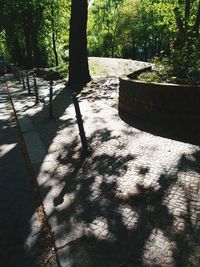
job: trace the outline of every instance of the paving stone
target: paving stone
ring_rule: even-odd
[[[192,226],[196,232],[200,231],[198,223],[199,200],[199,193],[200,164],[199,157],[200,151],[198,146],[165,137],[165,133],[153,134],[154,125],[136,120],[132,127],[119,118],[118,111],[115,107],[118,96],[118,78],[107,78],[94,81],[83,90],[79,97],[81,110],[88,142],[92,149],[92,154],[85,159],[81,158],[81,148],[73,106],[69,100],[69,91],[56,88],[55,93],[55,107],[59,122],[55,121],[50,122],[46,117],[48,112],[41,105],[36,109],[25,111],[24,115],[30,116],[46,152],[41,164],[37,165],[37,176],[49,222],[58,246],[61,266],[102,266],[111,267],[115,266],[138,267],[142,261],[147,266],[156,266],[166,267],[185,266],[194,253],[188,242],[180,242],[187,237],[192,242],[196,237],[188,227],[188,222],[192,221]],[[45,81],[37,80],[41,85],[41,91],[45,98]],[[17,96],[12,92],[17,108]],[[18,107],[22,108],[23,102]]]
[[[43,243],[46,238],[42,230],[44,226],[42,220],[43,216],[42,211],[38,212],[38,203],[32,185],[32,179],[28,165],[26,162],[24,153],[22,153],[22,148],[23,146],[18,134],[18,130],[15,123],[10,121],[13,119],[12,110],[7,91],[3,85],[2,77],[0,80],[0,153],[0,227],[0,266],[13,267],[39,266],[39,262],[45,262],[48,257],[46,254],[48,250]],[[2,102],[7,106],[7,109],[1,105]],[[57,266],[56,262],[53,266]],[[55,255],[53,257],[55,260]]]

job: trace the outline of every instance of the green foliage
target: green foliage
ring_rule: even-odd
[[[38,76],[43,78],[47,80],[55,80],[66,79],[68,75],[68,68],[65,63],[63,63],[58,66],[49,68],[38,68],[34,70],[35,72]]]
[[[115,57],[135,58],[146,60],[151,57],[159,54],[163,51],[169,53],[170,42],[174,38],[176,29],[175,17],[173,11],[175,4],[170,1],[165,1],[159,0],[155,1],[149,0],[126,0],[122,1],[110,0],[105,1],[97,0],[90,9],[90,15],[88,35],[89,45],[89,53],[92,55]]]
[[[118,49],[118,37],[117,39],[118,34],[120,15],[120,8],[123,4],[124,0],[96,0],[89,11],[88,36],[89,51],[90,55],[98,55],[112,57],[119,56]]]
[[[190,82],[195,84],[199,83],[200,61],[200,49],[198,13],[200,2],[196,0],[122,0],[89,0],[89,7],[88,34],[88,43],[89,55],[94,56],[130,58],[147,61],[157,58],[163,59],[164,68],[158,63],[158,71],[152,74],[146,74],[146,79],[160,81],[171,81],[174,79],[181,82]],[[9,60],[21,65],[41,67],[52,67],[59,65],[56,69],[51,69],[52,72],[59,73],[59,77],[63,77],[67,75],[65,65],[68,60],[69,40],[69,26],[71,1],[67,0],[2,0],[0,3],[0,54]],[[97,66],[93,73],[99,72]]]
[[[58,54],[58,59],[61,64],[66,58],[65,54],[66,52],[66,47],[68,47],[69,41],[69,31],[70,9],[70,1],[68,0],[48,0],[45,10],[45,30],[46,34],[45,36],[46,46],[48,50],[49,60],[49,65],[55,65],[55,56],[53,50],[53,45],[52,34],[54,33],[57,52]]]
[[[181,82],[185,82],[187,83],[188,81],[193,84],[200,84],[200,38],[196,39],[191,37],[188,37],[187,41],[186,41],[181,49],[173,49],[171,54],[170,61],[171,70],[170,71],[172,76],[176,76]]]
[[[70,11],[70,1],[66,0],[32,0],[28,1],[24,0],[2,0],[0,4],[1,5],[0,14],[0,29],[1,33],[4,33],[4,40],[5,44],[4,54],[8,54],[13,62],[29,66],[42,66],[55,65],[55,55],[53,47],[53,40],[52,36],[54,32],[54,46],[61,61],[62,61],[61,53],[63,48],[68,42],[69,15]],[[1,39],[0,41],[1,45],[3,43]]]
[[[187,84],[200,85],[200,40],[195,38],[190,37],[185,43],[181,49],[173,48],[170,57],[167,59],[165,58],[161,60],[158,58],[154,58],[151,62],[155,64],[154,71],[141,74],[138,78],[140,80],[144,80],[148,82],[163,82],[181,84]]]

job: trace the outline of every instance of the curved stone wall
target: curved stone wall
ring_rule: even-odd
[[[127,77],[120,77],[119,102],[119,112],[125,112],[136,117],[151,120],[151,121],[160,119],[173,120],[194,120],[196,121],[200,119],[200,86],[192,86],[184,85],[168,84],[150,83],[136,80],[132,80]]]

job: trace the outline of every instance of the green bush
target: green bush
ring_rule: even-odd
[[[182,47],[182,48],[177,49],[179,48],[172,49],[171,55],[170,59],[171,75],[175,76],[182,81],[186,83],[195,84],[200,84],[200,39],[196,38],[188,37],[186,42],[185,43]]]
[[[185,84],[200,85],[200,39],[192,37],[188,37],[187,41],[181,46],[172,49],[169,58],[162,58],[164,59],[155,58],[151,61],[155,66],[153,72],[144,73],[139,76],[139,80],[144,80],[150,82],[165,82],[170,83]]]
[[[66,64],[62,64],[56,67],[48,68],[38,68],[34,70],[35,72],[38,76],[43,78],[47,80],[58,80],[67,78],[68,72],[68,66]]]

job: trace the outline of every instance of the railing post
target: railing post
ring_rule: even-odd
[[[21,74],[21,77],[23,88],[25,91],[26,89],[24,78],[23,72],[19,73]]]
[[[31,94],[30,86],[28,72],[26,75],[27,88],[28,90],[28,95],[32,95]]]
[[[72,95],[72,99],[74,104],[76,115],[78,125],[79,129],[79,132],[82,144],[83,152],[84,154],[88,154],[89,152],[87,141],[85,134],[83,123],[82,116],[81,114],[79,105],[77,97],[75,93]]]
[[[39,103],[39,99],[38,90],[36,78],[36,74],[34,72],[33,78],[34,76],[34,84],[35,98],[35,104],[37,105]]]
[[[21,73],[18,69],[17,74],[20,85],[22,83],[21,78]]]
[[[53,82],[51,79],[50,81],[49,85],[50,83],[49,94],[49,117],[52,118],[53,118]]]

